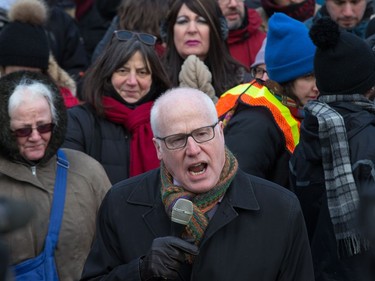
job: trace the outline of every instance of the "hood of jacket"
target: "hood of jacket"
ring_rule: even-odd
[[[36,80],[50,87],[54,99],[53,102],[56,110],[58,122],[55,126],[52,132],[51,138],[43,158],[38,161],[38,164],[43,164],[47,162],[55,155],[58,149],[63,144],[67,126],[67,114],[63,99],[57,86],[45,74],[27,71],[19,71],[3,76],[0,80],[0,154],[7,159],[14,162],[21,162],[30,165],[34,165],[37,163],[31,163],[22,157],[19,151],[16,138],[12,133],[10,129],[10,117],[8,113],[8,103],[11,95],[18,84],[24,79]]]
[[[248,10],[245,12],[245,16],[242,24],[241,27],[235,30],[230,30],[229,33],[227,41],[229,45],[230,44],[247,40],[252,34],[257,33],[262,23],[262,20],[258,13],[253,9],[248,8],[244,8]]]

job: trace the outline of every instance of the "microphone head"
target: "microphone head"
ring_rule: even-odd
[[[183,198],[179,198],[176,202],[172,209],[172,211],[171,220],[176,223],[186,225],[189,223],[193,214],[193,203],[189,200]]]

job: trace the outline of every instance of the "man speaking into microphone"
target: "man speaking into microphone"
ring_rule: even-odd
[[[86,261],[81,280],[193,280],[212,281],[270,280],[309,281],[314,280],[309,244],[304,221],[298,200],[290,191],[278,185],[245,173],[239,169],[236,158],[225,146],[222,122],[218,121],[215,106],[209,97],[201,91],[190,88],[175,88],[166,92],[155,101],[151,113],[151,124],[154,136],[154,142],[158,157],[161,161],[159,168],[118,183],[111,188],[102,203],[98,216],[96,238]]]

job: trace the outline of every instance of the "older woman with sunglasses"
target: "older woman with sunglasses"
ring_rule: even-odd
[[[159,95],[170,87],[167,75],[154,48],[156,37],[150,34],[133,32],[125,30],[114,31],[111,42],[106,48],[103,53],[87,71],[82,89],[85,104],[75,107],[68,111],[69,115],[68,130],[64,146],[85,152],[99,161],[104,167],[110,179],[113,184],[128,177],[137,175],[159,166],[155,148],[152,142],[152,134],[150,124],[150,110],[154,101]]]
[[[15,280],[19,280],[20,268],[49,248],[48,243],[51,233],[46,231],[51,227],[56,230],[57,236],[57,248],[51,250],[55,258],[59,280],[78,280],[93,239],[95,227],[96,214],[99,208],[100,204],[111,184],[102,166],[96,161],[83,153],[67,149],[59,149],[64,140],[67,123],[67,115],[65,106],[57,86],[45,74],[29,71],[19,71],[3,76],[0,81],[0,198],[7,198],[28,203],[33,208],[33,216],[28,224],[10,233],[3,233],[4,227],[0,231],[10,253],[10,263],[16,276]],[[8,215],[16,219],[4,223],[11,225],[17,225],[21,217],[28,214],[19,214],[17,219],[17,209],[13,212],[0,205],[5,219]],[[42,280],[29,276],[26,280]],[[60,208],[56,208],[56,202],[61,202]],[[58,213],[61,221],[55,219]],[[65,176],[60,175],[61,171],[65,172]]]

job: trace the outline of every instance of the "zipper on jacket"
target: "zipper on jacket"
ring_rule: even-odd
[[[31,171],[33,176],[36,176],[36,166],[31,166]]]

